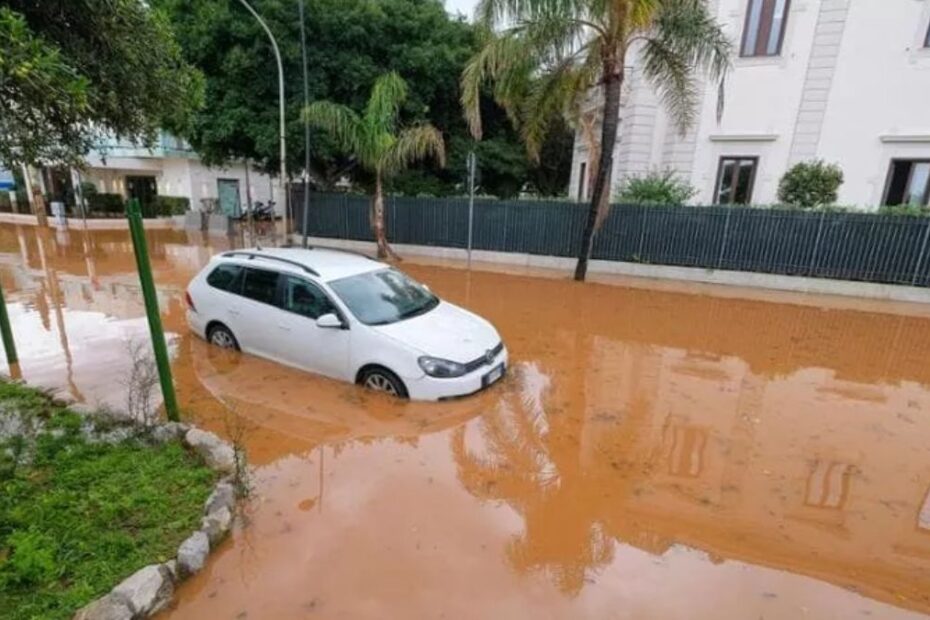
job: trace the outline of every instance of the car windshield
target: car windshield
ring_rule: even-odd
[[[393,269],[385,269],[336,280],[329,283],[331,287],[359,321],[368,325],[383,325],[393,323],[429,312],[439,304],[439,299],[425,287],[402,273]]]

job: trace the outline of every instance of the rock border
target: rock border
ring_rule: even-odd
[[[162,563],[151,564],[140,569],[115,586],[110,592],[79,609],[71,620],[138,620],[150,617],[167,608],[174,598],[175,590],[184,580],[202,570],[210,553],[216,550],[232,527],[237,499],[234,475],[237,469],[237,456],[233,446],[213,433],[187,423],[167,422],[137,428],[156,444],[179,441],[188,449],[199,455],[208,467],[222,476],[205,502],[200,529],[194,532],[179,545],[175,558]],[[120,421],[126,421],[128,426],[98,433],[92,430],[92,425],[86,425],[82,430],[89,441],[118,441],[132,436],[125,429],[138,424],[128,418],[116,417]],[[87,404],[74,402],[70,395],[59,393],[51,396],[53,402],[87,418],[101,417],[101,412]]]

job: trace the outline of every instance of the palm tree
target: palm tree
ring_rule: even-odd
[[[609,206],[612,162],[619,121],[621,91],[630,59],[653,85],[682,132],[692,123],[701,91],[696,75],[700,72],[719,82],[718,117],[722,112],[723,79],[730,65],[731,44],[703,0],[481,0],[477,9],[477,20],[485,29],[483,48],[471,59],[462,74],[462,104],[474,138],[481,138],[480,98],[483,85],[489,81],[494,99],[504,108],[520,130],[530,156],[536,158],[551,121],[560,114],[576,125],[589,123],[582,117],[590,94],[602,119],[598,155],[592,195],[574,279],[584,280],[597,223],[603,220]]]
[[[355,157],[360,166],[375,175],[375,186],[370,212],[371,227],[377,243],[379,258],[398,258],[387,242],[385,230],[384,182],[414,162],[433,155],[441,165],[445,166],[445,148],[441,133],[429,123],[418,124],[405,128],[397,127],[400,108],[407,96],[407,85],[397,73],[391,72],[380,77],[374,84],[370,98],[362,115],[345,106],[326,101],[315,102],[306,108],[304,113],[309,121],[332,134],[343,149]]]

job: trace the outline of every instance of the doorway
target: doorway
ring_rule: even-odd
[[[126,191],[129,199],[137,199],[141,205],[143,215],[147,217],[153,217],[152,206],[157,195],[157,188],[156,177],[152,176],[130,176],[126,175]]]
[[[239,181],[236,179],[217,179],[218,196],[218,200],[221,213],[230,217],[240,217],[240,204]]]

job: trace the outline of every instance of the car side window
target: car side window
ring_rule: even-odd
[[[237,293],[241,282],[240,275],[243,269],[241,266],[232,264],[222,264],[217,267],[208,275],[206,280],[208,285],[223,291]]]
[[[245,297],[262,303],[271,304],[275,303],[279,275],[277,272],[260,269],[250,268],[245,268],[244,279],[241,294]]]
[[[283,306],[285,310],[313,319],[317,319],[325,314],[336,312],[336,308],[328,297],[320,288],[309,282],[300,278],[285,275],[284,296]]]

